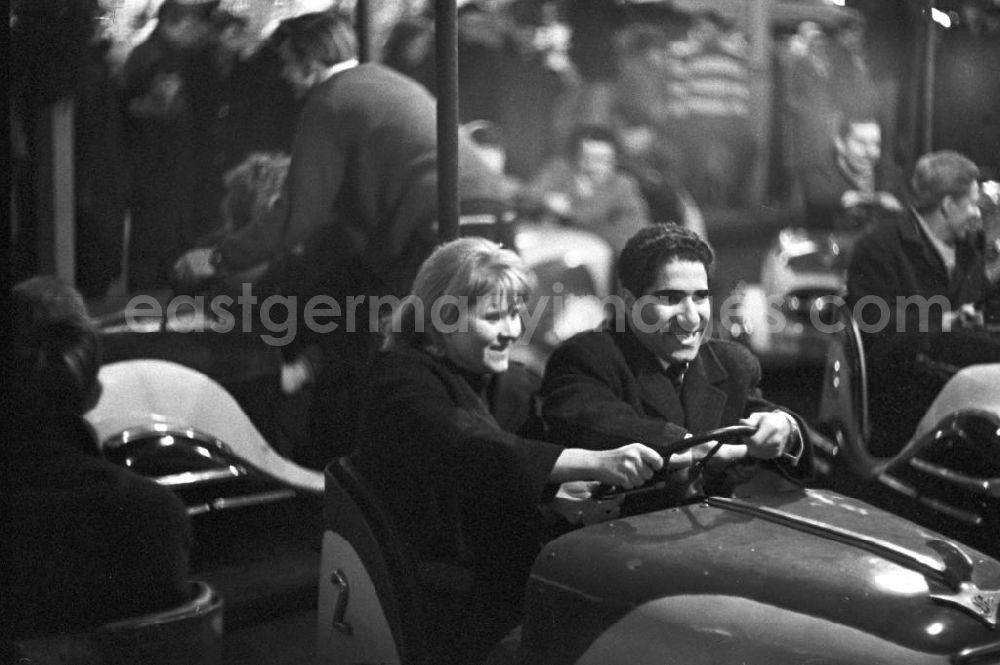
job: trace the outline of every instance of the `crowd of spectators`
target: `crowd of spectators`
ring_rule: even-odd
[[[124,56],[111,36],[112,17],[97,0],[43,0],[12,5],[12,131],[22,149],[15,159],[18,247],[15,269],[19,277],[33,273],[36,224],[33,218],[33,189],[45,161],[41,139],[51,107],[62,100],[73,99],[77,253],[76,281],[86,297],[103,297],[122,275],[125,219],[131,217],[127,262],[128,283],[116,286],[130,291],[162,287],[178,254],[219,223],[219,205],[224,193],[223,175],[255,151],[289,151],[298,109],[293,92],[280,77],[280,61],[267,41],[247,32],[247,19],[219,9],[219,1],[195,2],[164,0],[158,7],[152,30]]]
[[[75,99],[75,163],[78,249],[76,280],[86,297],[103,296],[112,286],[128,292],[161,287],[169,282],[169,268],[181,252],[218,227],[226,173],[256,151],[290,152],[300,104],[281,74],[282,64],[271,43],[248,16],[222,10],[219,0],[163,0],[138,41],[123,53],[124,38],[98,0],[44,0],[12,6],[14,146],[20,146],[14,175],[18,185],[19,277],[34,273],[31,193],[42,159],[37,138],[42,118],[52,104],[69,96]],[[653,221],[682,221],[688,205],[745,205],[755,157],[762,150],[751,128],[751,73],[746,36],[734,21],[713,12],[691,15],[674,12],[645,19],[601,0],[573,3],[550,0],[471,1],[460,3],[458,21],[460,120],[489,122],[504,139],[505,175],[528,183],[564,150],[570,136],[583,125],[611,129],[619,145],[618,164],[637,184]],[[864,25],[856,20],[841,27],[832,39],[815,23],[805,22],[781,52],[783,164],[794,171],[827,154],[838,119],[845,115],[875,117],[878,111],[864,51]],[[376,58],[435,92],[432,4],[412,2],[382,40]],[[61,53],[52,53],[50,42],[67,45]],[[131,219],[131,232],[124,243],[125,219]]]

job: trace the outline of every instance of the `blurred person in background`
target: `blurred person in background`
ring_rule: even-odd
[[[605,239],[618,254],[630,236],[650,223],[648,206],[635,179],[618,169],[619,145],[612,131],[601,126],[579,126],[572,134],[567,143],[566,156],[553,159],[529,182],[525,195],[525,202],[529,209],[535,209],[542,218],[548,217],[588,229]]]
[[[756,149],[750,124],[750,73],[746,38],[731,23],[713,11],[695,14],[687,39],[672,45],[673,56],[679,70],[679,82],[684,94],[678,101],[682,108],[678,122],[684,139],[684,153],[687,164],[687,179],[690,190],[699,203],[735,206],[742,204]]]
[[[802,21],[790,44],[787,65],[784,105],[785,132],[788,146],[787,167],[793,176],[800,167],[813,161],[816,155],[825,154],[829,144],[829,139],[836,131],[836,104],[834,100],[831,80],[832,68],[830,60],[828,38],[819,25],[811,21]]]
[[[147,39],[130,53],[123,69],[123,89],[128,111],[128,136],[134,185],[131,199],[132,227],[129,264],[131,288],[140,290],[162,288],[169,284],[170,268],[183,249],[211,229],[221,195],[221,165],[214,164],[215,142],[212,132],[217,108],[212,99],[220,88],[214,64],[214,34],[211,17],[219,1],[185,3],[180,0],[164,0],[158,10],[156,27]]]
[[[985,240],[981,221],[979,171],[975,163],[956,151],[940,151],[923,155],[916,164],[911,181],[912,208],[888,223],[875,227],[855,244],[847,275],[848,301],[862,326],[868,363],[873,454],[892,456],[907,440],[924,412],[946,381],[963,366],[1000,360],[1000,337],[983,330],[983,307],[1000,286],[990,281],[985,266]]]
[[[800,175],[806,214],[805,222],[808,227],[822,229],[857,230],[865,227],[868,223],[902,211],[905,189],[901,170],[882,149],[882,133],[880,124],[871,116],[842,117],[831,147],[800,170]]]
[[[871,73],[865,46],[865,25],[862,19],[852,17],[837,28],[830,51],[831,67],[831,79],[833,99],[843,115],[851,117],[876,117],[881,114],[877,90]]]
[[[342,319],[331,333],[298,329],[296,343],[312,343],[323,352],[311,369],[315,380],[311,427],[317,448],[300,461],[321,468],[334,454],[349,451],[359,396],[357,388],[379,339],[369,322],[380,313],[369,308],[374,296],[404,296],[420,263],[437,243],[437,150],[434,99],[418,83],[376,63],[358,64],[352,18],[335,12],[319,12],[286,19],[270,37],[284,63],[283,74],[303,100],[285,190],[270,213],[221,240],[215,247],[191,249],[175,264],[175,274],[183,281],[198,281],[214,277],[219,271],[234,272],[285,255],[298,245],[304,247],[300,264],[306,270],[290,288],[300,296],[324,295],[335,299],[344,313],[355,310],[346,299],[363,297],[356,309],[355,328]],[[459,195],[462,200],[501,198],[498,176],[481,161],[464,133],[459,136]]]
[[[216,152],[213,157],[224,173],[241,164],[254,153],[267,152],[290,153],[300,105],[291,86],[281,75],[283,64],[271,40],[259,40],[250,33],[249,18],[217,9],[210,17],[218,40],[214,65],[217,71],[220,87],[214,102],[216,111],[212,129]]]

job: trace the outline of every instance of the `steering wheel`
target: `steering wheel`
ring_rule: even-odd
[[[707,454],[692,466],[693,477],[698,477],[708,461],[716,455],[726,441],[748,437],[757,431],[755,427],[746,425],[733,425],[703,432],[668,444],[664,448],[669,450],[671,454],[679,454],[708,441],[718,441]],[[611,499],[619,496],[648,491],[658,483],[664,480],[671,471],[665,467],[657,472],[641,486],[630,489],[625,489],[618,486],[600,484],[591,494],[591,498],[598,501]]]

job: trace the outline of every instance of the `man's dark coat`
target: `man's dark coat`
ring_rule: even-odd
[[[745,348],[732,342],[707,340],[686,372],[681,390],[676,389],[656,357],[642,345],[631,331],[623,327],[614,332],[609,325],[603,330],[578,334],[557,349],[549,361],[542,387],[543,415],[552,440],[564,445],[607,450],[636,440],[667,454],[688,432],[695,433],[732,425],[754,412],[775,410],[776,406],[762,398],[759,387],[761,372],[758,360]],[[777,465],[782,473],[794,479],[806,479],[812,472],[811,448],[806,440],[805,452],[796,468],[782,462]]]

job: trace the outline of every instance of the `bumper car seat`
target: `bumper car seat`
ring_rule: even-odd
[[[448,564],[418,561],[366,480],[353,466],[347,457],[333,459],[327,468],[324,507],[326,529],[323,537],[319,579],[317,623],[317,652],[321,662],[341,665],[369,662],[391,665],[433,665],[436,661],[433,649],[443,647],[435,642],[436,625],[461,618],[447,612],[447,608],[461,608],[461,600],[471,587],[473,579],[468,571]]]

